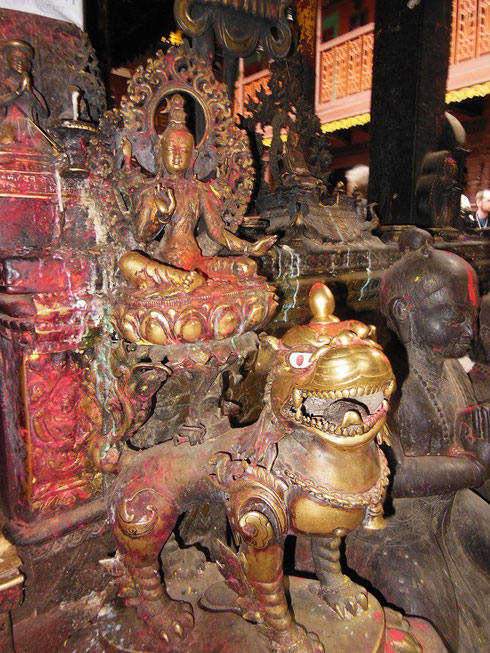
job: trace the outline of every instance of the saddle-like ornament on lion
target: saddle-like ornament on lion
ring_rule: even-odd
[[[160,345],[201,342],[231,337],[266,324],[276,306],[273,288],[257,274],[257,264],[248,256],[261,256],[274,244],[276,236],[266,236],[256,242],[245,241],[236,235],[251,196],[254,175],[247,137],[234,123],[226,90],[215,78],[209,65],[185,44],[148,60],[145,68],[140,66],[129,83],[127,96],[122,98],[120,109],[106,113],[100,125],[101,135],[91,151],[95,161],[91,200],[97,204],[96,211],[109,218],[108,228],[114,241],[121,245],[117,266],[124,282],[114,294],[112,320],[116,329],[125,339],[135,343]],[[167,124],[161,136],[157,132],[155,122],[163,119]],[[185,123],[194,118],[195,136]]]
[[[270,366],[263,411],[255,424],[233,429],[225,417],[199,445],[164,443],[137,455],[118,475],[108,497],[110,520],[118,547],[115,557],[104,561],[128,607],[133,606],[150,642],[144,650],[233,650],[217,644],[222,634],[216,620],[228,609],[251,623],[243,636],[244,650],[260,650],[319,653],[325,649],[374,651],[393,650],[416,652],[422,650],[401,615],[394,620],[365,589],[343,574],[339,563],[341,538],[359,526],[372,530],[384,528],[382,507],[389,478],[388,466],[380,445],[386,439],[385,420],[395,383],[390,363],[376,342],[374,328],[354,320],[341,321],[333,315],[334,297],[324,284],[315,284],[309,294],[313,317],[309,324],[291,328],[281,339],[265,336],[262,345]],[[172,577],[162,580],[159,569],[159,555],[181,515],[201,503],[224,504],[238,551],[220,543],[221,560],[217,563],[225,580],[202,588],[200,603],[172,599],[167,589]],[[290,577],[292,611],[289,606],[283,576],[284,543],[289,534],[310,534],[318,583],[305,592],[298,580]],[[203,631],[203,609],[212,612],[209,631]],[[228,626],[230,639],[240,626]]]

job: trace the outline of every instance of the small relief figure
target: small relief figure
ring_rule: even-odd
[[[169,124],[161,137],[156,153],[157,175],[136,191],[133,199],[134,221],[133,231],[137,241],[147,244],[157,237],[163,227],[164,232],[153,259],[137,251],[126,252],[119,261],[119,267],[124,278],[130,285],[148,291],[148,295],[168,296],[180,292],[188,293],[204,284],[206,278],[220,281],[251,278],[257,273],[257,265],[245,255],[262,256],[276,241],[276,236],[267,236],[254,243],[242,240],[226,228],[222,215],[222,202],[209,185],[198,180],[193,173],[193,165],[196,157],[194,138],[186,126],[183,97],[176,93],[168,101]],[[213,241],[243,256],[225,257],[203,255],[195,237],[195,232],[202,217],[207,233]],[[125,168],[131,165],[131,155],[127,141],[122,144]]]
[[[27,138],[33,141],[39,140],[41,136],[38,128],[39,118],[46,118],[49,113],[45,99],[39,91],[34,87],[31,72],[32,62],[34,51],[31,45],[26,42],[18,40],[12,40],[1,43],[0,47],[6,68],[6,75],[2,81],[3,85],[3,91],[0,95],[0,108],[3,113],[3,119],[0,128],[0,144],[9,145],[17,141],[23,141]]]
[[[286,141],[283,145],[282,154],[278,162],[279,168],[281,172],[280,181],[286,187],[294,186],[298,185],[303,188],[314,189],[322,185],[321,180],[313,176],[306,161],[304,153],[301,146],[299,134],[290,129]]]

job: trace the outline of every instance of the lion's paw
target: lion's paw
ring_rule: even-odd
[[[191,604],[185,602],[168,599],[163,610],[155,613],[155,606],[146,604],[138,606],[137,611],[139,617],[149,625],[158,636],[168,644],[174,644],[180,640],[184,640],[194,626],[194,621],[193,610]],[[150,611],[144,609],[150,607]]]
[[[172,643],[178,639],[183,640],[193,628],[194,624],[194,619],[192,607],[189,603],[172,600],[165,612],[157,617],[157,623],[154,623],[154,627],[157,627],[160,637],[168,643]]]
[[[309,632],[302,626],[298,624],[293,624],[290,628],[275,638],[271,645],[271,650],[275,653],[325,653],[324,647],[315,632]]]
[[[323,599],[343,620],[346,616],[346,611],[355,616],[360,611],[365,611],[368,606],[368,595],[367,590],[352,581],[344,576],[344,582],[337,587],[332,589],[323,587],[320,590],[320,595]]]

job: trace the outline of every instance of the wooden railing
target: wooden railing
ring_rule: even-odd
[[[490,0],[453,0],[452,33],[450,63],[455,64],[471,59],[477,58],[490,53]]]
[[[366,25],[334,39],[321,43],[321,14],[317,21],[316,110],[322,123],[369,112],[374,38],[374,22]],[[453,8],[450,65],[447,89],[452,90],[490,81],[490,0],[453,0]],[[255,98],[258,90],[267,84],[270,74],[267,69],[247,77],[243,77],[243,63],[241,63],[240,75],[236,85],[235,113],[244,113],[244,107],[250,97]]]
[[[256,95],[259,90],[263,88],[267,88],[267,84],[270,77],[270,72],[268,68],[247,77],[243,77],[243,60],[240,60],[240,71],[239,78],[235,86],[235,100],[234,111],[235,115],[239,114],[244,115],[248,114],[245,108],[246,103],[251,99],[256,99]]]
[[[320,45],[318,51],[318,62],[317,79],[319,80],[317,101],[321,104],[367,90],[371,90],[372,65],[374,37],[374,23],[371,23]]]

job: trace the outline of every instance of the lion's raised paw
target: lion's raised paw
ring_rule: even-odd
[[[344,577],[344,582],[337,587],[332,589],[322,587],[319,591],[321,597],[338,615],[341,619],[345,619],[347,611],[354,616],[358,613],[366,610],[368,606],[368,595],[366,590],[346,577]]]

